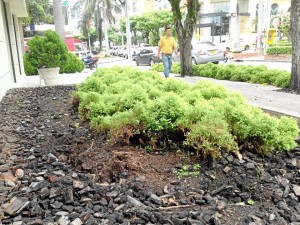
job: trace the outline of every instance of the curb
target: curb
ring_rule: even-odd
[[[259,106],[255,106],[258,107],[264,111],[265,112],[273,116],[278,117],[279,117],[283,116],[292,117],[296,119],[299,126],[300,126],[300,117],[296,115],[288,114],[290,113],[280,112],[279,110],[275,110],[267,108],[261,106],[261,107]]]
[[[291,61],[281,60],[268,60],[252,59],[237,59],[232,61],[237,62],[274,62],[287,63],[291,63]]]
[[[126,60],[125,58],[119,58],[121,59],[111,60],[107,60],[100,62],[96,63],[98,64],[102,64],[116,62]]]

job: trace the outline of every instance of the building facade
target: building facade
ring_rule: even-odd
[[[171,6],[168,0],[155,0],[155,4],[154,6],[155,10],[171,10]]]
[[[22,55],[21,38],[20,34],[22,34],[22,27],[19,20],[20,17],[27,17],[26,5],[25,0],[0,0],[0,47],[1,51],[0,58],[1,65],[0,70],[0,96],[3,96],[7,89],[14,86],[18,82],[25,76]]]
[[[131,16],[144,14],[145,13],[150,12],[155,10],[155,0],[128,0],[128,4],[129,14]]]
[[[199,16],[199,21],[197,25],[198,29],[198,35],[200,40],[207,40],[215,42],[224,40],[228,41],[233,36],[238,36],[244,39],[250,39],[254,43],[256,36],[264,33],[269,29],[274,16],[279,16],[286,13],[290,10],[291,2],[290,0],[204,0],[202,3],[201,10]],[[236,25],[231,21],[236,20]]]

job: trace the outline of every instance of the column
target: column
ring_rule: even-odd
[[[230,46],[231,51],[240,51],[240,33],[239,22],[239,18],[237,10],[237,0],[230,0]]]

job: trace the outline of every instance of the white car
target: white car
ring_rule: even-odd
[[[221,61],[224,61],[224,51],[220,49],[214,43],[207,41],[205,42],[193,42],[192,45],[191,55],[193,64],[204,64],[210,62],[217,64]],[[180,62],[180,53],[176,54],[172,54],[175,62]]]

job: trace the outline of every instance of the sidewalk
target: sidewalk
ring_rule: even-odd
[[[244,96],[247,100],[250,105],[258,107],[274,115],[284,115],[296,117],[300,125],[300,95],[283,92],[278,88],[274,86],[267,86],[259,84],[254,84],[243,82],[235,82],[224,80],[218,80],[210,78],[198,77],[186,77],[182,78],[177,75],[172,74],[172,76],[178,79],[184,80],[189,83],[193,84],[200,80],[208,80],[214,83],[219,84],[225,86],[229,90],[238,92]]]
[[[263,55],[257,52],[253,52],[249,51],[247,52],[237,53],[233,54],[233,58],[232,60],[237,62],[252,61],[257,62],[261,61],[268,62],[282,62],[291,63],[291,56],[289,55],[281,55],[277,56],[271,55]]]
[[[298,119],[300,125],[300,95],[293,94],[279,91],[281,89],[273,86],[266,86],[258,84],[253,84],[242,82],[233,82],[225,80],[217,80],[209,78],[197,77],[186,77],[182,78],[177,74],[171,74],[171,78],[172,77],[176,79],[183,80],[191,84],[193,84],[200,80],[208,80],[214,83],[226,86],[230,91],[235,91],[245,96],[249,104],[255,106],[259,107],[272,114],[276,114],[292,116]],[[60,85],[72,85],[77,84],[83,81],[96,70],[92,70],[86,69],[81,73],[71,74],[60,74]],[[39,76],[24,76],[23,81],[17,84],[12,87],[8,87],[7,90],[10,88],[23,87],[37,87],[46,85],[42,81],[41,83]],[[0,101],[4,94],[0,92]]]

